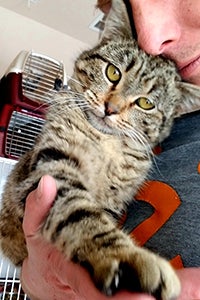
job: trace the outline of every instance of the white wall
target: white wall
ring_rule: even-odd
[[[72,74],[73,62],[74,60],[81,51],[90,47],[88,45],[67,35],[61,33],[44,25],[22,16],[4,8],[0,7],[0,78],[4,75],[5,71],[13,60],[21,50],[33,50],[38,53],[44,54],[61,61],[65,64],[66,70],[68,75]]]

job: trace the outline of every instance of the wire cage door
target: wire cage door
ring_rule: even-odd
[[[23,292],[20,282],[19,277],[20,279],[20,269],[11,264],[7,258],[0,252],[0,300],[28,300],[28,299],[27,295]],[[16,161],[9,159],[0,157],[0,206],[1,208],[1,203],[3,187],[6,181],[6,179],[16,162]]]

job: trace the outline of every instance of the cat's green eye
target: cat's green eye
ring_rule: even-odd
[[[118,83],[120,81],[121,77],[121,73],[119,69],[113,65],[112,64],[108,64],[107,68],[106,69],[106,75],[110,82],[114,83]]]
[[[139,107],[145,110],[150,110],[154,108],[155,108],[155,104],[147,98],[145,97],[141,97],[139,98],[134,102],[139,106]]]

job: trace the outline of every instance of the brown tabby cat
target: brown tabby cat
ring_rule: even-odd
[[[58,93],[47,114],[47,120],[42,132],[34,148],[22,157],[9,177],[3,196],[3,205],[0,217],[0,237],[2,250],[16,265],[20,265],[27,255],[27,251],[22,228],[25,201],[28,193],[34,189],[44,174],[50,174],[55,178],[57,185],[57,196],[41,230],[41,235],[65,254],[66,258],[86,267],[90,273],[97,287],[106,295],[110,295],[123,288],[151,293],[164,300],[175,298],[180,293],[180,283],[169,263],[157,255],[145,249],[138,247],[130,237],[118,228],[116,218],[120,216],[128,203],[144,181],[151,166],[152,147],[166,137],[169,133],[174,119],[185,106],[193,104],[192,98],[199,102],[199,89],[181,81],[173,63],[159,57],[154,58],[141,51],[133,40],[126,9],[122,0],[115,0],[107,21],[105,30],[99,44],[91,50],[83,52],[75,63],[74,74],[69,84],[72,90]]]

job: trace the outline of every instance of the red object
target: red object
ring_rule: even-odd
[[[1,79],[0,86],[0,156],[17,159],[28,150],[31,148],[34,143],[36,137],[41,130],[43,125],[45,116],[45,111],[48,105],[39,103],[35,101],[29,99],[23,94],[22,89],[22,73],[10,73]]]

